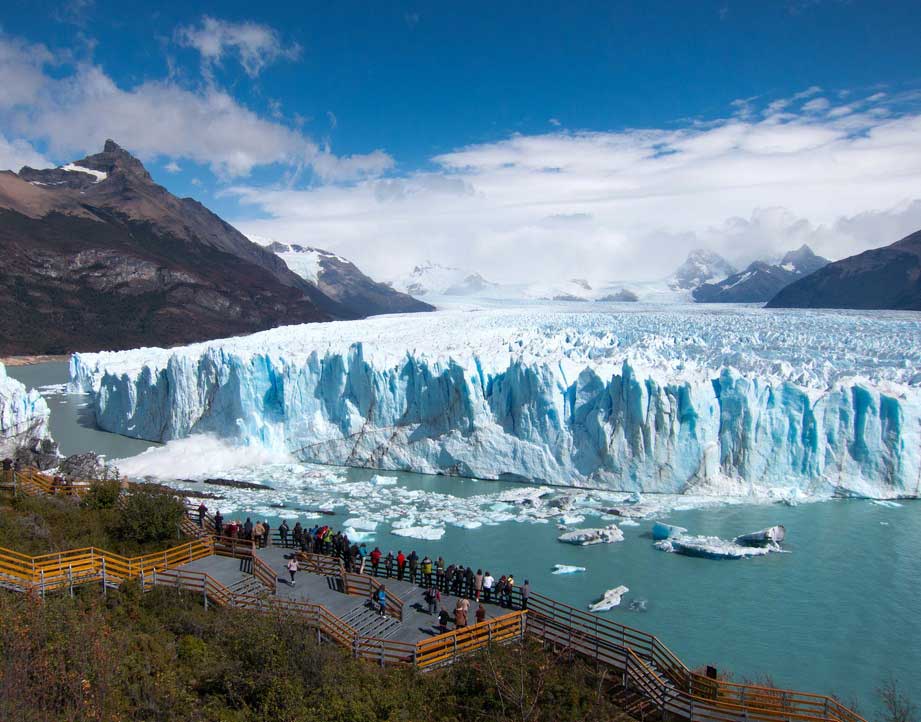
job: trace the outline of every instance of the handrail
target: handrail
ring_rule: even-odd
[[[454,661],[458,655],[471,652],[493,643],[497,643],[514,638],[522,638],[525,634],[527,611],[517,611],[422,640],[416,644],[416,667],[425,668]]]
[[[369,576],[350,572],[342,572],[343,590],[346,594],[373,599],[374,594],[385,585]],[[403,615],[404,601],[390,589],[386,589],[386,602],[385,609],[391,616],[403,622]]]
[[[277,575],[270,565],[263,561],[258,555],[253,555],[253,574],[260,582],[263,586],[275,593],[277,585]]]

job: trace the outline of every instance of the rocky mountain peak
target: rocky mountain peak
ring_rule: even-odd
[[[110,174],[120,172],[148,182],[152,180],[150,175],[140,160],[124,149],[111,139],[106,139],[103,152],[87,156],[81,160],[76,161],[74,165]]]

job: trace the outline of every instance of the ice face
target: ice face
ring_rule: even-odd
[[[35,390],[27,390],[23,384],[7,375],[5,366],[0,362],[0,459],[15,457],[17,449],[28,444],[34,439],[50,438],[48,427],[49,409],[43,397]]]
[[[912,315],[827,312],[769,312],[753,308],[663,309],[643,306],[613,313],[562,311],[544,307],[474,312],[454,311],[292,327],[181,348],[75,355],[71,363],[72,384],[93,393],[97,422],[103,429],[162,442],[205,431],[239,443],[286,452],[303,461],[623,490],[746,496],[777,494],[789,499],[845,492],[876,497],[918,495],[921,446],[921,377],[915,361],[921,354],[921,327]]]

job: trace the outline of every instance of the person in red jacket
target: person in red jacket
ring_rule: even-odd
[[[377,578],[378,572],[379,565],[382,555],[381,550],[376,546],[373,551],[370,553],[370,557],[372,569],[372,575]]]
[[[398,580],[402,581],[403,580],[405,564],[406,564],[406,557],[403,552],[399,549],[397,556],[397,576]]]

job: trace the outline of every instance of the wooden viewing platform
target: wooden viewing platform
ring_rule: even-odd
[[[137,579],[145,591],[162,585],[200,596],[202,603],[292,615],[314,631],[318,641],[346,646],[354,656],[382,665],[409,665],[425,670],[452,663],[462,655],[505,641],[533,638],[562,652],[582,656],[613,670],[611,690],[629,714],[642,719],[676,719],[706,722],[865,722],[863,718],[831,697],[712,679],[691,670],[655,636],[532,592],[527,610],[521,610],[520,590],[515,590],[512,610],[488,604],[486,621],[439,634],[419,587],[412,583],[347,572],[339,558],[275,546],[259,549],[250,541],[212,536],[210,518],[202,529],[192,509],[181,527],[195,538],[164,551],[129,559],[94,547],[32,557],[0,548],[0,589],[39,594],[72,589],[77,585],[99,583],[104,591],[128,579]],[[365,605],[371,594],[383,582],[388,596],[387,615],[382,617]],[[285,566],[292,553],[300,565],[294,586],[288,584]],[[452,611],[456,597],[443,594],[442,606]],[[45,485],[32,484],[33,491]],[[474,602],[468,617],[473,619]]]

